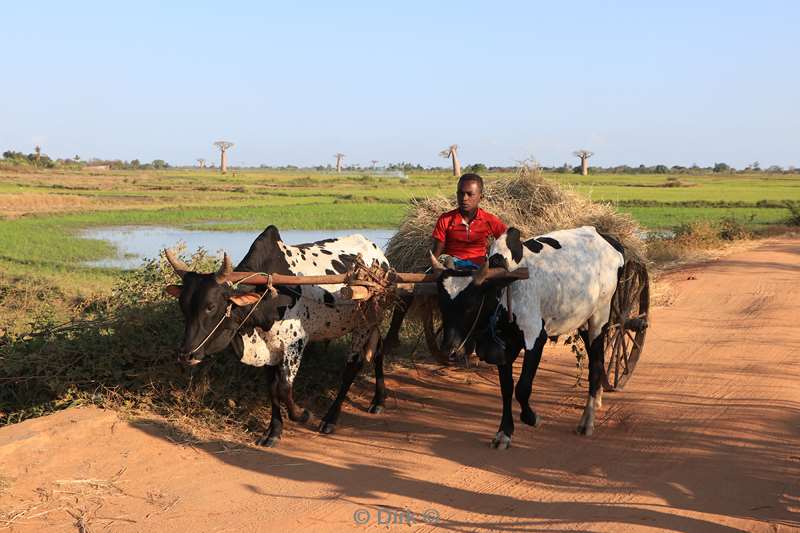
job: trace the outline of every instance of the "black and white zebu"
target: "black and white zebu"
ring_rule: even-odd
[[[447,268],[432,257],[433,268],[443,272],[438,284],[438,295],[444,330],[444,347],[451,352],[474,346],[479,359],[498,366],[503,405],[501,424],[492,441],[493,448],[505,449],[509,446],[514,430],[512,411],[512,394],[521,406],[521,422],[536,427],[541,419],[529,405],[532,385],[547,339],[579,331],[589,355],[589,395],[577,429],[580,434],[591,435],[594,428],[595,412],[601,407],[604,370],[604,341],[611,311],[611,304],[624,263],[623,248],[616,240],[600,233],[593,227],[586,227],[552,232],[523,242],[517,229],[511,228],[492,244],[487,262],[478,272],[465,272]],[[525,352],[520,378],[514,388],[512,366],[522,348]],[[506,274],[518,268],[528,268],[528,279],[515,281]]]
[[[167,286],[167,292],[178,298],[185,321],[184,339],[179,349],[181,361],[193,365],[199,364],[206,355],[220,352],[230,345],[243,363],[259,367],[264,365],[268,374],[272,411],[269,431],[258,443],[273,447],[282,435],[281,402],[285,404],[290,420],[305,422],[310,413],[294,404],[292,386],[308,342],[332,340],[350,334],[352,352],[347,361],[339,393],[320,423],[320,433],[332,433],[337,424],[342,404],[354,379],[363,366],[367,351],[374,354],[375,392],[369,413],[382,413],[385,397],[382,354],[380,348],[378,323],[365,324],[356,306],[340,302],[338,291],[342,285],[301,285],[276,287],[277,293],[247,285],[235,287],[224,280],[230,271],[298,275],[331,275],[346,273],[358,255],[368,265],[376,261],[388,270],[388,262],[378,246],[361,235],[354,235],[293,246],[283,243],[277,228],[269,225],[253,242],[247,254],[234,270],[226,254],[221,270],[215,274],[195,273],[169,249],[164,253],[183,284]]]

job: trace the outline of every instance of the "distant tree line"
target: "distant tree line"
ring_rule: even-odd
[[[54,168],[58,165],[58,161],[51,159],[47,154],[42,154],[40,149],[38,148],[32,153],[26,154],[12,150],[8,150],[3,153],[3,159],[13,164],[29,165],[44,168]]]
[[[763,170],[757,161],[741,169],[737,169],[723,162],[703,167],[697,165],[687,166],[675,165],[669,166],[664,164],[652,165],[620,165],[604,167],[600,166],[588,166],[589,174],[725,174],[762,172],[771,173],[800,173],[800,169],[793,166],[783,167],[776,165],[772,165]],[[399,170],[405,172],[423,172],[428,171],[445,172],[451,170],[449,166],[426,166],[404,162],[385,164],[379,168],[390,170]],[[463,173],[505,172],[510,173],[518,171],[518,166],[489,166],[482,163],[476,163],[462,167]],[[330,164],[308,167],[292,165],[271,165],[261,164],[256,168],[275,170],[304,170],[311,169],[323,172],[335,171],[335,166]],[[541,170],[549,173],[570,174],[581,174],[581,165],[574,166],[566,163],[559,166],[537,166]],[[376,167],[355,164],[341,166],[343,172],[368,172]]]
[[[33,152],[27,154],[12,150],[3,151],[3,164],[32,166],[38,168],[68,168],[79,169],[84,167],[104,166],[114,170],[159,169],[174,168],[161,158],[143,164],[138,158],[129,161],[117,159],[91,159],[85,162],[77,155],[72,158],[55,159],[42,152],[38,145]],[[718,162],[713,165],[702,167],[696,164],[689,166],[659,164],[655,165],[644,165],[588,166],[588,174],[727,174],[760,172],[775,173],[800,173],[800,169],[793,166],[783,167],[774,164],[763,170],[758,160],[738,170],[727,163]],[[442,171],[450,171],[450,166],[426,166],[405,162],[388,163],[381,168],[388,170],[408,172]],[[462,167],[464,173],[506,172],[511,173],[517,171],[517,166],[488,166],[482,163],[476,163]],[[541,171],[560,174],[581,173],[581,166],[565,163],[559,166],[537,166]],[[292,171],[310,168],[293,165],[274,166],[262,164],[255,168]],[[368,172],[376,167],[353,164],[341,166],[344,172]],[[310,167],[318,171],[332,171],[336,168],[331,164]],[[205,166],[211,168],[214,164]]]
[[[737,169],[723,162],[718,162],[711,166],[702,167],[696,164],[689,166],[674,165],[668,166],[663,164],[653,165],[647,165],[641,164],[637,166],[619,165],[606,167],[594,166],[589,166],[589,174],[698,174],[727,174],[760,172],[777,173],[799,173],[798,169],[793,166],[789,166],[785,168],[778,165],[772,165],[763,170],[757,161],[741,169]],[[544,171],[558,173],[570,173],[581,174],[581,166],[572,166],[567,163],[557,167],[540,167]]]
[[[110,160],[93,158],[87,161],[81,160],[80,156],[76,155],[72,158],[64,159],[55,159],[41,152],[41,149],[37,146],[34,152],[28,154],[12,150],[3,151],[3,162],[7,164],[31,166],[39,168],[66,168],[79,169],[84,167],[101,166],[106,166],[110,169],[120,170],[143,169],[163,169],[172,167],[165,160],[157,159],[149,163],[142,163],[138,158],[128,161],[116,159]]]

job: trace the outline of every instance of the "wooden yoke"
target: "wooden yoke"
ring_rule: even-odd
[[[435,295],[437,290],[434,284],[442,275],[443,271],[435,271],[431,273],[403,273],[383,269],[375,263],[372,267],[368,267],[358,260],[354,269],[344,274],[303,276],[301,275],[267,274],[248,272],[231,272],[226,274],[225,281],[233,283],[242,283],[252,285],[344,285],[339,292],[341,299],[359,302],[365,302],[378,295],[391,300],[395,297],[405,295]],[[511,271],[500,268],[489,268],[481,272],[481,281],[488,279],[528,279],[528,268],[521,268]],[[473,272],[460,272],[455,275],[474,276]]]
[[[312,285],[345,284],[351,276],[347,274],[304,276],[277,274],[267,275],[249,272],[232,272],[226,275],[225,280],[233,283],[240,282],[252,285],[267,285],[270,281],[274,285]],[[440,273],[389,273],[389,280],[393,283],[433,283],[439,280]]]

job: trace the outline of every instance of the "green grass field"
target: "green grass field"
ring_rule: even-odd
[[[395,227],[401,220],[410,199],[440,194],[453,195],[455,179],[445,171],[414,174],[404,179],[296,171],[234,171],[224,177],[211,170],[113,171],[97,173],[15,171],[0,166],[0,270],[10,276],[41,276],[73,290],[84,291],[107,287],[116,274],[109,270],[82,267],[81,262],[107,257],[115,251],[107,243],[76,237],[81,228],[122,225],[163,225],[216,230],[253,230],[254,235],[270,223],[284,229],[326,229]],[[695,220],[718,220],[731,217],[753,227],[779,223],[788,216],[788,210],[777,206],[784,201],[800,201],[800,176],[759,174],[741,175],[598,175],[550,174],[545,176],[599,201],[618,203],[620,209],[633,215],[647,229],[670,229]],[[486,180],[502,179],[504,175],[488,173]]]

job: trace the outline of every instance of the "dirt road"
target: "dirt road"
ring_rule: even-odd
[[[512,449],[495,451],[487,446],[499,422],[500,401],[493,369],[438,371],[432,367],[393,372],[388,381],[391,392],[385,415],[367,415],[368,390],[354,397],[333,437],[291,425],[278,449],[245,448],[218,440],[190,445],[162,422],[123,422],[113,412],[78,408],[0,430],[0,517],[19,531],[48,530],[74,531],[82,523],[91,531],[306,531],[401,528],[425,531],[440,528],[453,530],[704,531],[786,531],[800,529],[800,384],[800,240],[776,240],[705,265],[672,273],[666,280],[672,287],[672,304],[655,308],[644,356],[625,393],[607,394],[594,437],[582,438],[574,433],[586,392],[573,388],[574,357],[548,345],[534,388],[534,408],[545,420],[537,430],[518,423]]]

